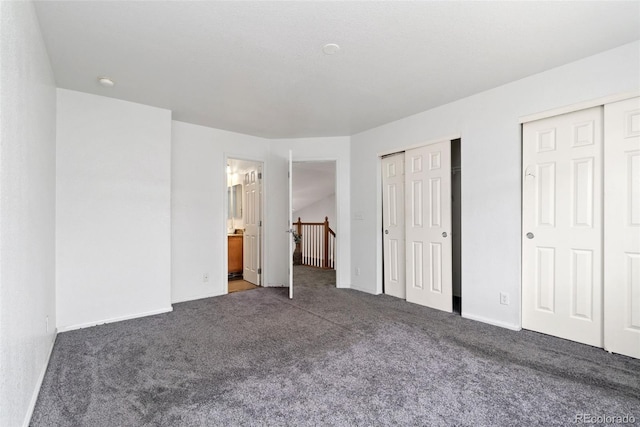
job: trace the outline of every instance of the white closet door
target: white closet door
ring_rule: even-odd
[[[605,232],[604,236],[605,290],[605,349],[640,359],[640,97],[605,105]]]
[[[244,266],[243,279],[254,284],[259,285],[260,252],[260,232],[261,210],[260,202],[261,184],[259,177],[260,170],[257,168],[246,173],[244,180],[244,211],[243,215],[245,223],[243,249],[243,262]]]
[[[522,320],[524,328],[596,346],[602,346],[602,109],[598,107],[524,124],[523,129],[523,271]]]
[[[404,299],[406,298],[405,270],[405,226],[404,191],[405,180],[404,167],[404,153],[398,153],[382,159],[383,203],[383,229],[384,259],[384,289],[386,294]]]
[[[427,306],[448,312],[452,312],[452,253],[451,226],[451,147],[450,140],[410,150],[405,153],[405,171],[406,259],[406,297],[407,301]]]

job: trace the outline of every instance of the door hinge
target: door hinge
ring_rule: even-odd
[[[262,172],[258,172],[258,179],[262,179]]]
[[[261,268],[258,268],[257,273],[258,274],[262,274],[262,272]]]
[[[258,226],[262,227],[260,226],[262,226],[262,222],[260,219]]]

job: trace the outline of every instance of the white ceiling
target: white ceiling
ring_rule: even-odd
[[[334,161],[314,161],[310,162],[293,162],[292,196],[293,202],[294,220],[297,219],[296,212],[335,193],[336,185],[336,173]]]
[[[353,2],[339,1],[218,1],[196,2],[174,1],[41,1],[36,7],[58,86],[170,109],[177,120],[264,137],[292,137],[349,135],[639,39],[640,35],[640,1],[581,1],[522,2],[386,1]],[[322,53],[323,44],[338,43],[342,49],[331,57]],[[109,76],[117,82],[112,90],[97,84],[97,76]]]

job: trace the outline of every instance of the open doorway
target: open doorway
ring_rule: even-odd
[[[337,212],[336,205],[336,161],[299,161],[293,162],[292,171],[292,182],[293,220],[292,229],[297,237],[293,260],[294,286],[336,286],[336,266],[337,262],[336,251]]]
[[[461,276],[461,200],[461,162],[460,139],[451,140],[451,160],[452,212],[452,274],[453,296],[453,312],[461,315],[462,301]]]
[[[461,279],[461,141],[456,138],[381,156],[382,214],[382,293],[412,302],[445,311],[461,314],[462,300]]]
[[[227,288],[229,293],[256,289],[262,285],[262,173],[263,166],[261,162],[229,158],[227,162],[227,193],[228,201],[227,224],[227,255],[228,277]]]

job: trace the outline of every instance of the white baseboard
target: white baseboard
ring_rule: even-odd
[[[351,289],[366,293],[374,295],[379,295],[375,291],[368,288],[361,287],[352,284],[352,285],[349,286],[349,289]]]
[[[463,313],[462,316],[464,318],[485,323],[504,328],[515,331],[519,331],[522,329],[520,325],[517,325],[509,323],[498,321],[480,316],[471,314],[467,314]]]
[[[276,283],[272,283],[268,284],[264,284],[263,287],[281,288],[288,288],[289,286],[288,284]]]
[[[185,302],[197,300],[225,295],[224,293],[214,292],[203,294],[191,296],[179,298],[174,300],[172,300],[172,304],[180,303]]]
[[[164,308],[141,313],[117,317],[95,321],[74,325],[66,326],[58,329],[58,332],[65,332],[85,328],[104,324],[111,323],[143,317],[165,313],[173,311],[173,307],[169,306],[168,308]]]
[[[32,416],[35,408],[42,384],[46,373],[55,343],[57,335],[57,329],[53,336],[53,338],[46,359],[36,383],[25,417],[23,424],[23,427],[28,427],[31,421]]]

